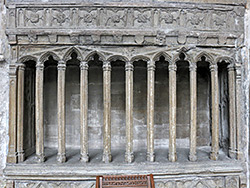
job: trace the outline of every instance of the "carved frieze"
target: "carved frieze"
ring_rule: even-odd
[[[86,7],[61,7],[59,6],[51,8],[50,7],[40,8],[30,6],[28,7],[16,7],[17,13],[15,15],[15,9],[9,8],[9,15],[10,21],[17,19],[17,28],[46,28],[50,27],[52,28],[56,27],[73,28],[87,28],[110,29],[108,28],[116,29],[140,29],[149,28],[147,29],[157,28],[168,29],[179,28],[207,30],[243,31],[244,11],[244,7],[239,7],[223,10],[216,8],[216,7],[208,9],[192,8],[175,8],[163,7],[159,8],[139,7],[126,8],[122,7]]]

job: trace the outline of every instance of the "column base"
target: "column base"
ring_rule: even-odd
[[[126,151],[125,156],[125,162],[130,163],[132,163],[134,160],[134,154],[132,153],[127,153]]]
[[[17,156],[18,158],[18,162],[23,162],[25,158],[25,156],[24,152],[19,152]]]
[[[57,161],[60,163],[65,163],[66,161],[66,154],[58,154],[57,157]]]
[[[210,154],[210,159],[213,160],[218,160],[218,153],[212,152]]]
[[[112,161],[112,157],[111,154],[103,154],[102,160],[104,163],[108,163]]]
[[[176,162],[177,161],[177,157],[176,153],[173,155],[169,154],[169,161],[172,162]]]
[[[36,157],[36,161],[39,163],[41,163],[45,161],[45,155],[44,154],[40,154],[38,155],[37,153]]]
[[[197,161],[197,157],[196,154],[189,154],[189,160],[193,162]]]
[[[80,160],[81,162],[85,162],[85,163],[89,162],[89,155],[87,154],[81,154]]]
[[[15,153],[11,154],[8,154],[7,159],[7,163],[17,163],[18,159],[17,161],[17,154]]]
[[[236,151],[232,150],[229,150],[229,157],[233,159],[237,158],[236,157]]]
[[[152,162],[156,161],[155,160],[155,154],[153,153],[147,153],[147,161]]]

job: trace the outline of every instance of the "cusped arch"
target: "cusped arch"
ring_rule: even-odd
[[[184,57],[184,61],[188,61],[188,62],[190,66],[194,64],[193,58],[187,53],[183,51],[181,51],[179,52],[173,56],[172,63],[175,64],[179,61],[182,60],[180,57],[181,54],[184,54],[185,58]]]
[[[128,62],[129,61],[127,57],[119,55],[114,55],[109,57],[108,56],[107,61],[109,61],[110,62],[119,60],[124,62]]]
[[[221,57],[217,57],[215,61],[217,63],[222,63],[220,62],[224,61],[229,64],[231,65],[235,65],[235,61],[234,58],[227,56],[219,56]]]
[[[37,58],[33,56],[29,55],[25,56],[24,56],[19,59],[19,63],[23,63],[22,64],[28,61],[33,61],[37,62]]]
[[[146,62],[150,61],[150,58],[146,56],[142,55],[140,55],[132,57],[130,61],[133,62],[141,60]]]
[[[196,63],[203,60],[200,58],[204,57],[207,59],[205,60],[211,64],[212,64],[216,63],[214,61],[214,57],[210,54],[206,52],[202,51],[204,52],[199,53],[195,58],[195,61]]]
[[[172,57],[167,53],[163,51],[162,52],[158,52],[153,58],[154,63],[155,61],[159,61],[161,56],[162,56],[166,59],[164,60],[170,63],[172,59]]]
[[[105,54],[104,56],[102,53],[101,53],[97,51],[93,51],[91,52],[85,57],[85,61],[90,62],[88,61],[93,60],[94,55],[98,55],[99,56],[99,60],[105,62],[106,60]]]
[[[72,53],[76,53],[77,55],[77,59],[80,61],[84,60],[83,59],[82,55],[79,49],[75,47],[70,48],[68,51],[67,51],[63,57],[63,59],[65,62],[71,59],[71,57]]]
[[[49,52],[51,51],[45,53],[40,57],[39,61],[42,63],[43,63],[48,60],[49,60],[49,57],[52,56],[54,60],[59,61],[60,61],[60,59],[58,55],[53,52]]]

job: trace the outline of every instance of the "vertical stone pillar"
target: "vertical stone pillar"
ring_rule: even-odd
[[[104,62],[103,65],[103,102],[104,108],[103,127],[103,157],[102,161],[106,163],[111,162],[112,158],[111,153],[111,67],[110,62]]]
[[[211,86],[212,104],[212,145],[211,152],[210,156],[211,160],[216,160],[218,159],[219,147],[219,94],[218,75],[218,68],[217,64],[212,64],[210,65],[211,77]]]
[[[37,63],[36,68],[36,72],[35,97],[35,104],[36,108],[35,112],[36,124],[36,157],[38,162],[43,162],[45,161],[44,148],[44,133],[43,114],[43,93],[44,75],[44,65],[40,63]]]
[[[80,78],[80,119],[80,130],[81,128],[80,137],[80,143],[81,147],[80,156],[81,154],[80,160],[83,162],[87,162],[89,161],[88,148],[88,63],[86,62],[81,62],[80,67],[81,71]]]
[[[189,160],[191,161],[195,161],[197,160],[196,151],[196,147],[197,137],[196,133],[197,125],[197,71],[196,73],[197,68],[195,64],[191,65],[190,66],[190,147]]]
[[[133,147],[133,65],[131,62],[127,62],[126,66],[125,64],[126,78],[126,146],[125,161],[129,163],[130,163],[134,160]]]
[[[174,64],[170,64],[169,67],[169,161],[174,162],[177,160],[176,149],[176,76],[177,66]]]
[[[66,137],[65,126],[65,81],[66,63],[63,61],[59,61],[58,64],[58,73],[57,88],[58,112],[58,148],[57,161],[61,163],[64,163],[66,160],[66,150],[65,141]]]
[[[229,157],[234,158],[236,158],[236,115],[235,94],[235,70],[233,65],[229,65],[228,68],[228,75],[229,101],[229,125],[230,131],[229,129],[230,134],[229,149]]]
[[[147,65],[147,161],[151,161],[152,163],[155,159],[154,148],[154,103],[155,85],[155,63],[151,61],[149,61]]]
[[[9,143],[8,148],[7,163],[16,163],[17,161],[17,153],[16,136],[16,97],[17,99],[16,87],[17,83],[15,82],[17,81],[16,76],[16,66],[14,65],[10,65],[9,68]]]
[[[241,94],[242,90],[241,83],[242,85],[242,79],[241,66],[236,66],[236,123],[237,127],[236,134],[236,143],[237,149],[236,147],[237,155],[237,159],[240,160],[243,158],[243,154],[241,150],[241,142],[242,134],[241,125],[242,121],[241,119],[242,113],[242,109],[241,111],[242,106],[241,102],[242,98]]]
[[[23,139],[23,129],[24,111],[24,82],[25,66],[26,65],[22,64],[19,66],[18,73],[18,83],[17,108],[17,150],[18,162],[23,162],[24,160],[24,156]]]

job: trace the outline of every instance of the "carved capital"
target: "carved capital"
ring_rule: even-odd
[[[168,68],[169,68],[169,71],[177,71],[177,66],[174,64],[170,64]]]
[[[189,66],[190,73],[191,72],[196,72],[197,68],[197,65],[195,64],[193,64]]]
[[[16,65],[12,65],[14,64],[10,65],[9,66],[9,73],[10,77],[15,77],[16,75]]]
[[[209,67],[211,72],[217,72],[218,71],[218,67],[217,64],[211,64],[210,67]]]
[[[125,71],[133,71],[134,69],[133,63],[131,62],[127,62],[125,66]]]
[[[103,71],[111,71],[111,66],[110,62],[104,62],[103,65]]]
[[[43,64],[39,62],[36,64],[36,70],[38,70],[43,71],[44,69],[44,64]]]
[[[154,62],[152,61],[148,61],[147,66],[147,70],[150,71],[155,71],[155,67],[156,67]]]
[[[227,67],[227,68],[229,72],[234,71],[235,71],[235,68],[233,64],[229,64]]]
[[[57,68],[59,69],[57,70],[64,70],[62,71],[66,70],[66,65],[65,61],[59,61],[58,64]]]
[[[84,61],[83,60],[80,64],[80,69],[83,70],[88,70],[88,66],[89,68],[88,63],[89,62]]]
[[[18,68],[20,70],[24,71],[26,66],[25,64],[20,64]]]

